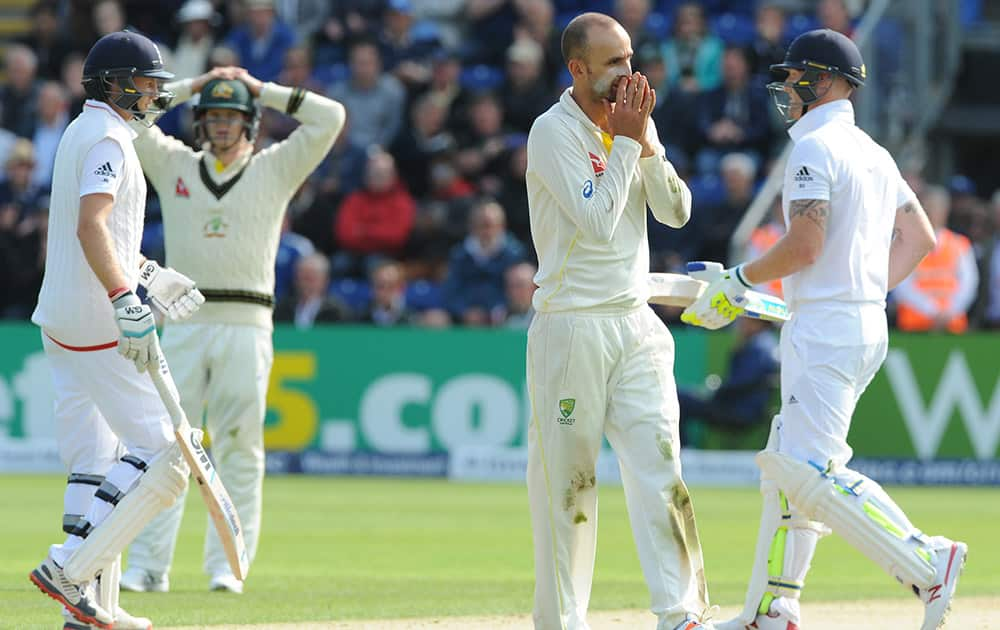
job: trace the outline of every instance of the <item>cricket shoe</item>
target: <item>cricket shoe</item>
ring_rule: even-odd
[[[913,590],[925,605],[925,615],[921,630],[935,630],[943,626],[951,605],[960,574],[964,567],[967,555],[967,545],[962,542],[956,542],[940,536],[930,538],[931,548],[935,555],[934,562],[936,573],[933,584],[927,590],[913,586]]]
[[[800,630],[800,617],[798,600],[793,600],[781,597],[774,599],[771,603],[767,613],[757,614],[754,620],[748,624],[738,618],[716,624],[716,630]]]
[[[158,574],[139,568],[131,567],[121,574],[119,584],[120,590],[135,592],[151,592],[164,593],[169,591],[169,579],[167,573]]]
[[[105,630],[111,630],[114,619],[112,615],[90,598],[84,585],[74,583],[67,579],[62,568],[49,556],[35,569],[30,573],[29,578],[42,592],[64,605],[75,619],[80,621]]]
[[[243,594],[244,583],[231,574],[227,573],[217,575],[212,577],[209,584],[209,590],[219,592],[227,592],[235,594]]]
[[[712,622],[704,621],[698,621],[698,620],[690,618],[682,622],[673,629],[676,630],[715,630],[715,626],[710,623]]]
[[[141,617],[135,617],[120,607],[116,608],[115,620],[111,630],[152,630],[153,626],[151,619]],[[63,630],[92,630],[97,627],[89,624],[84,624],[74,619],[65,608],[63,614],[65,620]]]

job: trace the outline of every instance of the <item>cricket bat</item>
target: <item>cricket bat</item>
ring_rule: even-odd
[[[249,563],[241,522],[234,504],[201,443],[201,431],[193,429],[179,403],[178,396],[165,359],[161,354],[159,369],[150,369],[150,375],[174,425],[176,440],[198,486],[219,537],[234,577],[245,581]]]
[[[648,280],[650,292],[649,303],[680,307],[687,307],[700,297],[709,283],[721,274],[724,268],[720,262],[690,262],[687,267],[688,275],[668,273],[650,273]],[[743,316],[777,322],[787,321],[792,316],[783,300],[768,294],[750,290],[746,292],[747,301]]]

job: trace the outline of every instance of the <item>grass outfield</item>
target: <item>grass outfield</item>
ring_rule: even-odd
[[[243,597],[207,592],[207,577],[200,572],[205,513],[198,492],[191,491],[168,594],[123,594],[123,604],[129,611],[151,617],[158,627],[170,626],[421,617],[435,615],[520,615],[530,611],[533,583],[531,540],[526,491],[522,486],[457,484],[439,481],[302,477],[274,477],[265,482],[264,536]],[[62,478],[55,476],[0,476],[0,494],[3,498],[0,579],[0,628],[57,628],[58,606],[31,586],[26,575],[44,556],[47,544],[60,539]],[[970,559],[960,586],[961,596],[994,595],[1000,590],[1000,550],[995,540],[1000,522],[1000,491],[993,489],[934,489],[902,488],[891,492],[915,522],[930,532],[963,539],[970,544]],[[704,547],[712,602],[733,605],[742,602],[759,518],[759,496],[754,489],[692,489]],[[649,603],[628,526],[621,487],[602,487],[598,552],[591,610],[644,608]],[[910,597],[857,552],[835,537],[828,537],[819,546],[804,601]]]

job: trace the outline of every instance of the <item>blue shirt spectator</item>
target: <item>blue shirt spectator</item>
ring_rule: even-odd
[[[275,266],[275,282],[274,295],[277,302],[290,295],[294,283],[296,266],[299,260],[315,253],[315,248],[311,241],[306,237],[291,231],[289,218],[286,214],[277,252]]]
[[[668,83],[673,86],[685,78],[694,78],[699,91],[715,89],[721,83],[721,59],[724,48],[723,42],[716,36],[708,32],[702,8],[698,3],[689,2],[678,7],[673,38],[664,44],[662,52],[668,72]]]
[[[281,71],[286,51],[296,44],[296,35],[290,27],[276,18],[271,0],[250,0],[247,4],[247,21],[245,25],[235,28],[225,40],[225,45],[233,49],[239,56],[240,64],[261,81],[276,81]]]
[[[342,103],[347,110],[348,124],[344,131],[354,143],[366,148],[374,144],[388,148],[401,128],[406,100],[405,88],[393,75],[383,73],[380,55],[376,45],[368,41],[361,41],[353,45],[350,51],[350,78],[335,85],[329,92],[330,97]]]
[[[502,207],[494,200],[485,200],[475,207],[470,218],[470,233],[464,242],[454,247],[449,259],[449,274],[444,287],[444,298],[445,306],[455,320],[471,326],[495,325],[502,321],[506,303],[504,275],[507,269],[525,258],[525,247],[514,237],[507,232],[505,214]],[[500,317],[501,321],[494,321],[494,317]]]

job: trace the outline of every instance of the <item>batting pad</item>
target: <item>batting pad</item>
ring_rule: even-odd
[[[189,470],[177,445],[173,445],[154,459],[136,485],[117,505],[100,525],[94,529],[66,563],[64,570],[66,577],[73,582],[82,583],[93,579],[98,571],[112,564],[124,549],[152,519],[156,515],[173,504],[186,488]]]
[[[101,571],[98,579],[97,596],[97,603],[114,616],[119,606],[119,585],[121,573],[121,555],[119,554],[109,566],[105,566]]]
[[[846,468],[824,469],[816,464],[802,462],[782,453],[763,451],[754,458],[764,474],[772,478],[796,507],[809,517],[821,521],[891,575],[904,583],[926,588],[930,586],[935,576],[929,545],[920,531],[915,529],[902,512],[876,483],[860,473]]]

